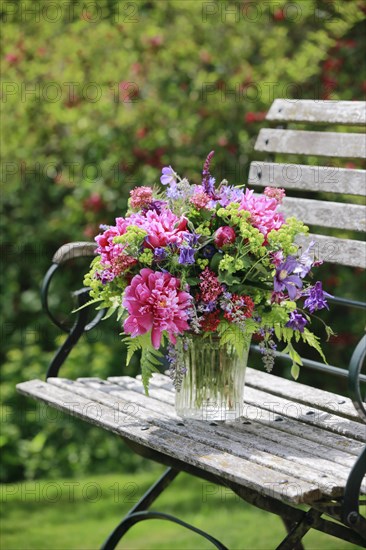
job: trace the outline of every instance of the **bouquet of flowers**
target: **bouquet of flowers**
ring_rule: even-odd
[[[300,339],[316,349],[325,361],[319,340],[308,328],[315,311],[328,307],[321,281],[311,282],[311,268],[317,264],[312,255],[313,242],[305,251],[295,244],[296,236],[309,230],[302,222],[293,217],[285,219],[279,208],[285,194],[282,188],[265,188],[264,194],[258,195],[247,188],[230,186],[225,179],[218,186],[210,173],[212,151],[206,159],[199,183],[193,184],[178,175],[171,166],[162,169],[161,186],[141,186],[130,191],[129,207],[126,216],[117,218],[113,226],[101,226],[102,233],[95,238],[98,245],[97,254],[84,281],[90,289],[91,303],[98,303],[98,308],[108,308],[108,316],[116,312],[121,321],[128,350],[127,365],[136,350],[142,349],[141,360],[142,378],[146,392],[151,374],[156,371],[164,355],[162,351],[166,346],[173,379],[177,384],[180,376],[177,340],[195,334],[206,336],[214,333],[224,345],[228,344],[240,355],[248,346],[253,333],[258,335],[266,369],[272,370],[277,342],[284,342],[284,351],[293,359],[292,376],[298,378],[301,359],[294,346]],[[325,325],[328,336],[333,332]]]

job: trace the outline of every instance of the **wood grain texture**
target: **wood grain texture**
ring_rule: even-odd
[[[283,201],[283,203],[279,209],[287,217],[294,216],[306,224],[323,227],[357,231],[362,232],[366,232],[366,208],[362,205],[358,205],[316,200],[287,197]]]
[[[335,498],[341,495],[358,450],[360,435],[353,421],[312,408],[312,414],[308,415],[309,403],[305,402],[303,409],[299,410],[300,404],[281,397],[294,393],[291,384],[280,387],[282,379],[277,380],[273,391],[282,395],[269,394],[248,386],[245,395],[247,406],[245,422],[209,424],[197,421],[179,421],[174,408],[174,393],[169,379],[161,374],[152,378],[151,397],[144,396],[141,381],[124,376],[106,380],[95,378],[83,378],[76,381],[65,379],[51,378],[45,383],[37,380],[23,383],[18,386],[19,391],[104,428],[130,440],[244,486],[294,503],[310,502],[321,497]],[[274,377],[265,373],[254,373],[249,369],[249,381],[258,386],[263,385],[265,376],[269,382]],[[313,433],[312,437],[303,437],[302,427]],[[306,389],[301,387],[302,397],[306,402]],[[329,394],[320,394],[322,405]],[[279,411],[283,420],[277,422]],[[342,426],[331,426],[336,422]]]
[[[266,120],[288,122],[292,121],[297,122],[324,123],[328,123],[350,125],[366,125],[366,101],[343,101],[321,100],[299,100],[275,99],[266,117]]]
[[[343,239],[324,235],[312,234],[305,235],[299,235],[296,239],[297,244],[301,245],[305,250],[312,241],[316,242],[311,252],[318,258],[325,262],[366,269],[366,242],[349,239]]]
[[[254,148],[258,151],[273,153],[279,153],[305,155],[310,155],[342,158],[366,158],[366,136],[362,134],[350,133],[320,132],[296,130],[268,129],[261,129]]]
[[[283,397],[324,411],[362,423],[362,419],[358,414],[351,400],[351,399],[323,390],[297,382],[289,380],[248,367],[246,373],[246,377],[245,382],[248,387],[256,388],[265,391],[270,394]]]
[[[92,395],[92,399],[117,411],[122,410],[126,411],[132,406],[134,410],[134,415],[143,421],[147,419],[155,425],[177,434],[212,447],[215,451],[227,452],[233,455],[253,461],[260,465],[275,469],[284,474],[289,474],[309,483],[316,481],[323,494],[331,497],[340,495],[354,461],[354,457],[348,455],[342,451],[321,447],[315,456],[313,451],[310,447],[306,448],[301,440],[297,440],[297,446],[293,446],[287,442],[284,446],[284,441],[278,442],[277,434],[273,437],[263,437],[263,430],[259,436],[254,427],[225,425],[213,426],[197,421],[189,422],[188,428],[166,416],[166,389],[157,389],[154,397],[148,397],[139,391],[135,398],[133,403],[126,401],[123,390],[114,391],[114,384],[107,385],[102,382],[98,390],[93,388],[92,392],[83,383],[73,382],[72,387],[74,393],[86,397]],[[70,388],[69,381],[55,378],[49,380],[50,383],[66,389]],[[141,384],[135,380],[136,388],[140,391]],[[170,412],[174,413],[173,406]]]
[[[76,394],[70,390],[70,383],[66,389],[38,380],[34,380],[17,385],[19,392],[49,404],[54,407],[118,434],[127,439],[207,471],[222,478],[239,484],[272,497],[297,504],[303,502],[311,502],[321,497],[321,492],[315,483],[310,484],[293,477],[259,465],[224,451],[219,451],[198,441],[193,441],[188,430],[186,437],[179,435],[146,421],[119,411],[117,417],[115,411],[108,406],[93,401],[92,397],[84,397]]]
[[[329,192],[365,196],[366,194],[366,170],[321,166],[314,166],[286,163],[288,164],[254,161],[250,165],[248,180],[248,184],[260,186],[282,187],[286,189],[291,189],[307,191]]]

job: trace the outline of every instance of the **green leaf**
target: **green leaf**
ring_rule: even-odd
[[[162,362],[158,359],[163,357],[163,354],[159,351],[154,349],[150,343],[150,346],[142,349],[141,364],[141,368],[142,380],[146,396],[148,393],[149,381],[154,371],[155,372],[160,373],[160,371],[156,366],[161,366]]]
[[[132,357],[137,350],[141,349],[145,346],[152,345],[149,342],[149,335],[145,334],[140,336],[132,337],[126,337],[122,340],[126,345],[127,349],[126,366],[128,366],[130,362]]]
[[[211,269],[216,272],[218,271],[220,261],[222,260],[223,256],[223,254],[218,252],[216,253],[215,253],[210,262],[210,269]]]
[[[90,300],[83,305],[76,309],[72,310],[72,313],[76,313],[85,308],[95,303],[101,302],[103,300],[100,298],[95,298]]]
[[[119,306],[110,306],[103,318],[102,320],[105,320],[112,316],[117,310],[118,310]]]
[[[218,279],[220,283],[225,284],[229,286],[231,286],[235,284],[240,284],[240,279],[236,277],[232,274],[227,271],[220,271],[218,275]]]
[[[293,362],[291,369],[291,374],[294,379],[297,380],[299,376],[300,372],[300,368],[298,364],[294,363]]]
[[[194,286],[199,284],[200,280],[198,277],[188,277],[187,276],[186,281],[190,286]]]
[[[283,349],[283,353],[288,353],[291,358],[293,361],[295,363],[300,366],[304,365],[300,356],[297,352],[293,347],[291,343],[288,343],[284,350]]]

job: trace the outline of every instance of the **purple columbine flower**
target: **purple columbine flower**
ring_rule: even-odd
[[[194,248],[188,247],[181,247],[180,250],[179,260],[179,264],[194,264],[195,262],[194,256],[195,252]]]
[[[192,246],[196,245],[201,235],[200,234],[187,232],[185,236],[184,235],[184,240],[188,245],[192,247]]]
[[[298,310],[295,310],[290,313],[290,318],[288,322],[287,322],[285,326],[294,330],[297,330],[301,332],[301,333],[304,332],[304,328],[307,323],[307,321],[305,317],[301,314],[296,311]]]
[[[167,256],[167,252],[164,248],[160,247],[156,247],[154,251],[154,258],[156,261],[160,261],[164,260]]]
[[[325,308],[329,309],[328,305],[325,298],[328,297],[333,297],[322,289],[322,284],[319,280],[315,285],[303,293],[304,296],[308,296],[304,303],[305,308],[309,309],[310,313],[313,313],[318,310]]]
[[[276,272],[274,279],[274,291],[277,293],[284,291],[286,289],[291,300],[295,299],[297,292],[297,288],[302,288],[303,283],[298,275],[291,275],[294,271],[298,264],[295,257],[289,255],[285,262],[282,263],[277,267]]]
[[[177,176],[171,166],[167,167],[162,168],[162,175],[160,179],[161,183],[164,185],[171,185],[176,183],[176,180]]]

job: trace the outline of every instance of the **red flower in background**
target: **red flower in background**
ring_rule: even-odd
[[[98,212],[104,208],[106,206],[101,196],[97,193],[92,193],[88,198],[83,201],[83,204],[84,210],[90,210],[94,212]]]

